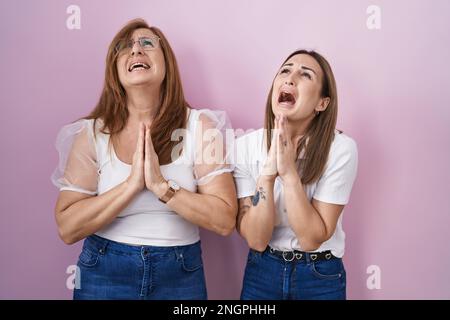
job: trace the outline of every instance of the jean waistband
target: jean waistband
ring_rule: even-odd
[[[166,254],[174,251],[185,250],[191,247],[200,247],[200,240],[192,244],[177,246],[160,246],[138,245],[132,245],[118,242],[101,237],[94,234],[89,236],[85,239],[84,246],[92,247],[96,249],[101,253],[105,252],[107,249],[126,254],[140,254],[143,252],[150,254]]]
[[[297,250],[287,251],[282,251],[276,250],[268,245],[264,252],[271,255],[284,260],[285,262],[298,261],[304,260],[309,263],[310,262],[328,260],[335,259],[339,259],[330,252],[332,251],[329,250],[321,252],[306,252]]]

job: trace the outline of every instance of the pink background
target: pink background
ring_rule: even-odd
[[[1,116],[0,135],[1,148],[0,211],[0,298],[63,299],[71,298],[72,292],[66,288],[66,266],[76,263],[81,243],[68,247],[58,238],[53,213],[57,192],[49,178],[57,162],[54,144],[56,134],[61,126],[88,113],[96,103],[103,83],[104,63],[107,46],[116,32],[131,18],[142,17],[163,30],[171,43],[178,59],[187,98],[194,107],[227,110],[235,128],[249,129],[262,126],[265,100],[273,77],[283,59],[296,48],[313,48],[327,56],[337,77],[340,105],[338,127],[357,141],[359,148],[359,171],[350,202],[345,211],[344,226],[347,233],[346,267],[348,276],[348,297],[352,299],[450,298],[450,251],[448,247],[450,218],[449,181],[450,110],[448,100],[450,77],[448,73],[450,16],[450,1],[393,1],[389,0],[305,1],[254,0],[214,1],[201,0],[117,1],[60,0],[24,1],[0,1],[1,76],[0,95]],[[239,297],[247,246],[235,233],[227,239],[202,231],[205,266],[210,299],[231,299]],[[373,3],[381,7],[381,30],[368,30],[366,8]],[[71,3],[81,7],[81,30],[68,30],[66,9]],[[381,269],[381,290],[369,290],[366,286],[368,265],[378,265]]]

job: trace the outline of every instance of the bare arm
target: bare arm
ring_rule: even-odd
[[[286,118],[282,117],[278,120],[280,129],[279,136],[277,158],[277,164],[278,172],[283,180],[284,194],[284,201],[287,211],[288,221],[296,236],[303,250],[308,251],[312,251],[318,249],[322,243],[329,239],[334,233],[338,219],[344,207],[343,205],[329,204],[315,200],[309,201],[298,173],[294,159],[296,158],[296,149],[298,145],[299,137],[293,138],[288,135],[286,126],[287,122]]]
[[[261,252],[265,250],[271,238],[275,222],[275,211],[273,190],[274,186],[274,177],[260,176],[257,182],[256,192],[254,196],[239,199],[239,212],[237,222],[237,230],[246,240],[250,248]]]
[[[113,221],[116,217],[130,202],[134,197],[135,193],[128,186],[128,182],[123,182],[110,190],[98,196],[92,196],[78,192],[68,191],[61,191],[56,204],[55,211],[56,220],[60,237],[67,244],[72,244],[96,232]]]
[[[167,206],[188,221],[194,224],[217,233],[224,236],[229,235],[234,230],[236,218],[237,210],[236,192],[233,177],[230,173],[225,172],[212,177],[205,183],[198,185],[198,192],[191,192],[182,188],[167,202]],[[158,157],[154,149],[153,143],[151,139],[150,130],[148,130],[146,135],[145,162],[145,179],[147,188],[160,198],[165,194],[168,189],[168,185],[161,173]],[[228,167],[223,156],[211,162],[201,161],[196,161],[194,165],[194,176],[200,180],[217,171]],[[214,136],[218,146],[211,143],[203,143],[204,133],[199,131],[195,145],[197,154],[204,155],[204,149],[210,147],[214,150],[222,150],[222,155],[226,154],[226,148],[222,145],[223,138],[218,131],[213,130]],[[205,120],[206,124],[202,123],[204,127],[214,129],[214,124]]]
[[[68,244],[72,244],[94,233],[103,227],[111,223],[116,217],[144,187],[145,183],[144,178],[144,133],[145,127],[141,124],[136,150],[133,159],[132,169],[128,179],[107,192],[97,196],[93,196],[79,192],[69,191],[61,191],[55,207],[55,213],[59,234],[62,240]],[[77,176],[77,169],[72,174]],[[74,156],[75,162],[78,157]],[[95,174],[91,172],[91,177]]]
[[[239,212],[237,222],[237,230],[246,240],[250,248],[260,252],[264,251],[271,240],[276,218],[276,213],[274,195],[274,186],[277,173],[276,153],[278,142],[277,123],[275,123],[275,128],[270,149],[268,155],[256,184],[255,194],[250,197],[241,198],[239,201]]]
[[[181,188],[167,203],[170,209],[171,209],[187,220],[195,224],[224,236],[231,234],[234,229],[235,225],[237,210],[236,192],[233,179],[230,173],[224,173],[215,177],[207,184],[199,186],[198,193],[189,191]],[[166,187],[159,193],[158,197],[162,196],[168,188]]]
[[[331,238],[334,233],[338,219],[345,205],[340,205],[325,203],[314,199],[310,202],[307,197],[300,179],[297,174],[297,178],[293,177],[292,181],[285,182],[285,202],[288,216],[288,220],[290,225],[297,237],[303,250],[308,251],[316,250],[324,242]]]

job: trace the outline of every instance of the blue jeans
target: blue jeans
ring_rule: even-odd
[[[274,255],[267,251],[261,252],[250,250],[246,267],[241,295],[241,300],[321,300],[325,299],[330,300],[346,300],[346,274],[341,258],[333,258],[329,260],[315,261],[311,261],[309,254],[306,255],[306,259],[287,262],[282,258]]]
[[[79,257],[77,274],[76,287],[78,282],[80,288],[74,290],[74,300],[93,299],[153,299],[160,300],[169,299],[174,300],[181,299],[185,300],[194,299],[204,301],[207,297],[200,242],[190,245],[170,247],[142,246],[133,246],[108,240],[95,235],[91,235],[85,239],[82,252]]]

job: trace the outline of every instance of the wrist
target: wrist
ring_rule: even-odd
[[[134,196],[135,195],[139,193],[142,189],[139,189],[136,185],[132,183],[127,179],[126,179],[123,184],[125,194],[126,193]]]
[[[294,186],[301,185],[301,180],[297,172],[291,172],[281,176],[283,183],[284,186]]]
[[[166,194],[166,193],[169,188],[168,182],[167,181],[163,179],[163,180],[153,185],[150,191],[151,191],[159,198]]]
[[[276,175],[260,175],[258,179],[258,185],[259,183],[268,184],[273,184],[275,183]]]

